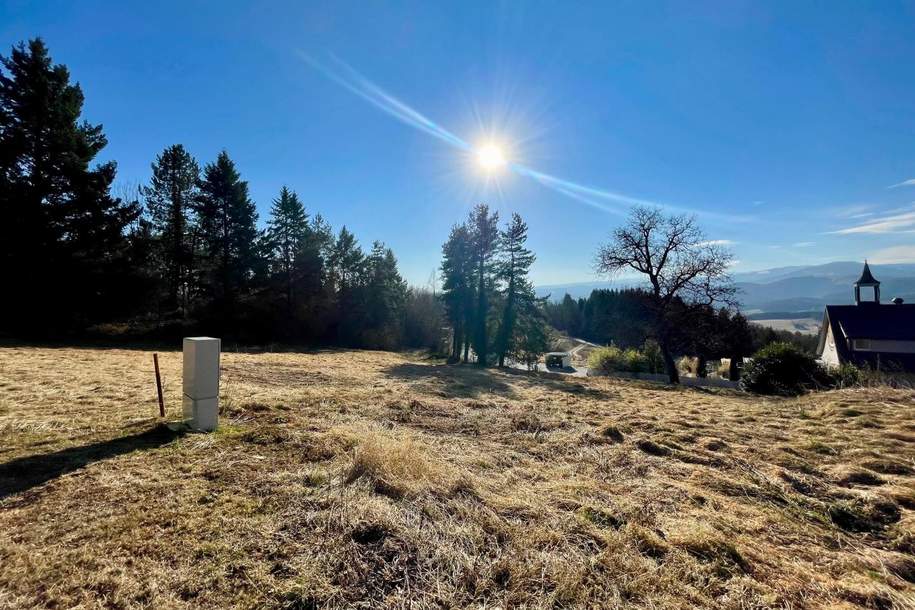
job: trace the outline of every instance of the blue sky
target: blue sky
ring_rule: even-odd
[[[312,212],[321,212],[336,228],[346,223],[366,246],[380,238],[395,250],[408,281],[427,283],[450,227],[482,200],[506,215],[517,210],[530,223],[530,246],[539,254],[533,277],[538,284],[591,280],[593,252],[622,218],[631,201],[642,200],[697,214],[710,239],[731,241],[739,270],[865,258],[881,262],[915,262],[915,2],[480,2],[172,3],[84,2],[1,2],[0,39],[6,56],[12,43],[40,34],[57,62],[66,63],[86,94],[85,118],[103,124],[110,143],[103,157],[118,160],[121,183],[147,181],[151,159],[167,145],[181,142],[203,163],[225,148],[237,163],[263,218],[282,184],[296,190]],[[486,173],[474,162],[472,149],[491,139],[501,145],[513,167]]]

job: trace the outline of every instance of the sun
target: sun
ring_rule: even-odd
[[[488,171],[494,171],[499,169],[506,165],[506,158],[502,148],[493,143],[487,143],[477,149],[476,156],[478,164],[484,169]]]

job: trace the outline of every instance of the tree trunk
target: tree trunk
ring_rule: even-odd
[[[453,334],[451,354],[451,359],[455,362],[460,361],[460,355],[461,345],[460,341],[461,335],[461,331],[458,325],[454,325]]]
[[[477,353],[477,362],[478,366],[485,367],[487,362],[487,330],[486,328],[488,309],[483,261],[481,257],[479,271],[477,313],[475,335],[475,350]]]
[[[670,384],[679,384],[680,380],[676,364],[665,340],[658,343],[662,354],[669,379]]]
[[[730,360],[729,369],[729,379],[732,381],[739,381],[740,377],[740,370],[739,365],[742,361],[742,357],[732,356]]]
[[[697,358],[697,365],[696,376],[699,378],[707,378],[707,365],[708,361],[705,355],[701,354]]]

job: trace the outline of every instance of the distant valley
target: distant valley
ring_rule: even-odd
[[[733,278],[740,292],[738,297],[744,312],[756,319],[782,319],[819,318],[826,304],[848,304],[853,302],[853,283],[860,275],[863,262],[842,261],[818,265],[809,265],[774,268],[766,270],[734,274]],[[909,302],[915,302],[915,264],[875,264],[870,266],[876,278],[881,281],[881,298],[886,301],[898,296]],[[559,301],[567,294],[576,299],[586,297],[595,289],[618,289],[639,285],[631,281],[587,282],[537,286],[537,295]]]

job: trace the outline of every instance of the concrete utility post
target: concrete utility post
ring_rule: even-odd
[[[192,430],[207,431],[215,430],[217,426],[218,412],[219,380],[221,341],[217,338],[204,337],[186,337],[183,341],[183,414],[185,420]]]

